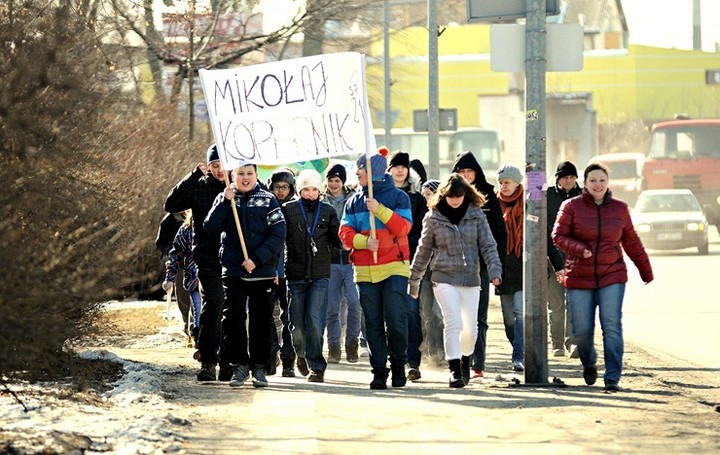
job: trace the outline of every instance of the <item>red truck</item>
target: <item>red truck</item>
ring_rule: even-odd
[[[693,192],[705,211],[709,223],[715,225],[720,232],[720,213],[720,119],[681,119],[653,124],[651,131],[651,141],[643,169],[643,189],[688,189]]]

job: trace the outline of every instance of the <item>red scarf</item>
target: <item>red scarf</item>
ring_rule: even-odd
[[[508,254],[513,253],[516,257],[521,257],[523,244],[524,214],[524,189],[521,183],[512,195],[507,197],[502,195],[498,190],[497,194],[503,213],[503,217],[506,227],[508,236],[507,249]]]

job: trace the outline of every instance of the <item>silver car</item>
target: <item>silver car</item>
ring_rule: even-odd
[[[707,255],[709,250],[708,239],[708,222],[704,213],[696,198],[690,190],[684,189],[669,189],[665,190],[645,190],[639,196],[632,213],[632,217],[635,228],[646,248],[660,250],[672,250],[696,247],[700,255]]]

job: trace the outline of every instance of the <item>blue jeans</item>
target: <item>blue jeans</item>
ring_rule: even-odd
[[[345,344],[355,341],[357,341],[360,331],[360,320],[361,316],[360,302],[357,287],[354,281],[354,270],[352,264],[331,264],[331,271],[328,292],[327,317],[327,331],[328,345],[333,346],[341,346],[341,339],[342,325],[341,316],[341,307],[342,297],[345,297],[347,305],[347,316],[346,325]]]
[[[406,299],[408,279],[398,275],[394,275],[378,283],[362,282],[358,283],[361,305],[363,310],[366,328],[366,336],[370,352],[370,363],[373,369],[386,368],[388,355],[392,363],[402,364],[406,363],[408,342],[408,307]]]
[[[605,366],[604,383],[618,383],[621,377],[624,346],[622,330],[622,307],[625,289],[625,283],[617,283],[597,289],[567,289],[568,309],[572,323],[572,331],[583,367],[595,366],[597,362],[597,353],[594,346],[594,335],[596,307],[599,307],[599,317],[602,330]]]
[[[327,362],[323,355],[323,337],[325,330],[327,314],[328,284],[328,278],[305,280],[287,279],[288,287],[288,296],[292,341],[297,355],[306,359],[309,369],[316,371],[325,371]]]
[[[500,295],[502,312],[506,335],[512,346],[512,361],[524,362],[524,331],[523,308],[523,291],[518,291],[513,294],[504,294]]]

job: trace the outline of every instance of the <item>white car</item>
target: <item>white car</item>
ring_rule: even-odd
[[[645,247],[650,249],[663,250],[672,250],[696,247],[700,255],[707,255],[709,251],[708,238],[708,221],[699,203],[691,191],[686,189],[669,189],[665,190],[645,190],[639,196],[632,213],[633,224]]]

